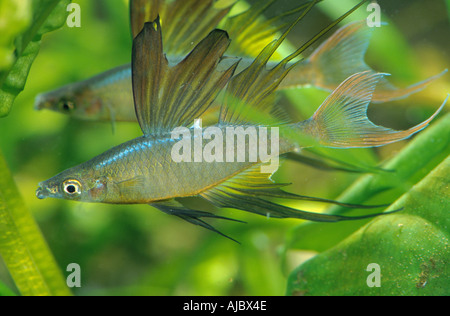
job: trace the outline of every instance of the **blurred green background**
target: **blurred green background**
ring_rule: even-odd
[[[72,290],[77,295],[279,295],[285,294],[287,276],[293,268],[315,255],[315,251],[290,250],[285,248],[287,236],[301,221],[268,219],[235,210],[223,210],[220,214],[248,222],[244,224],[232,222],[215,222],[218,229],[240,241],[240,245],[220,236],[162,213],[149,206],[116,206],[79,203],[47,199],[40,202],[35,196],[37,183],[127,140],[141,135],[138,125],[131,123],[117,123],[113,134],[111,124],[76,121],[48,111],[37,112],[32,108],[36,94],[76,81],[81,80],[130,61],[131,36],[129,26],[127,0],[77,0],[82,10],[82,28],[66,27],[44,36],[40,53],[33,65],[24,91],[17,99],[10,115],[0,120],[0,149],[4,154],[27,206],[33,213],[64,275],[67,264],[78,263],[82,268],[82,288]],[[450,42],[449,9],[444,0],[419,1],[403,0],[394,1],[380,0],[384,20],[390,23],[376,30],[365,60],[376,70],[391,73],[390,80],[403,87],[441,72],[450,65]],[[450,76],[448,74],[423,91],[403,100],[370,106],[369,116],[376,122],[397,129],[406,129],[427,118],[442,102],[450,89]],[[279,181],[293,183],[288,190],[300,194],[334,199],[359,176],[340,172],[327,172],[286,161],[274,178]],[[344,0],[340,1],[328,0],[322,2],[295,30],[288,40],[295,47],[307,40],[327,23],[350,8],[359,1]],[[288,91],[282,98],[283,103],[295,98],[290,113],[304,119],[313,112],[329,93],[312,88]],[[367,164],[374,164],[394,156],[405,145],[406,141],[363,153]],[[290,203],[303,210],[324,211],[327,205],[304,202]],[[0,280],[14,290],[14,284],[4,266],[0,261]],[[367,203],[390,203],[395,194],[387,193]],[[364,7],[343,22],[364,19],[368,14]],[[319,236],[326,239],[326,231]]]

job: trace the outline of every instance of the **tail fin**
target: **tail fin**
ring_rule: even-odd
[[[344,80],[351,75],[359,72],[370,71],[375,72],[371,67],[366,64],[364,60],[364,56],[368,48],[373,28],[368,27],[365,20],[348,24],[338,30],[326,41],[320,45],[304,64],[295,68],[288,76],[284,87],[287,88],[305,83],[309,83],[320,88],[332,91]],[[397,88],[385,78],[380,79],[377,89],[373,95],[372,102],[385,102],[404,98],[420,91],[439,78],[447,72],[445,69],[443,72],[420,82],[405,88]]]
[[[379,83],[373,97],[372,102],[381,103],[405,98],[412,94],[416,93],[424,89],[433,82],[441,77],[449,71],[446,69],[440,73],[417,83],[405,88],[397,88],[387,80],[384,77]]]
[[[441,106],[430,118],[416,126],[404,131],[397,131],[373,124],[367,117],[367,109],[377,84],[386,74],[378,73],[374,73],[370,71],[354,74],[344,81],[324,102],[310,119],[304,122],[300,123],[300,128],[307,134],[320,142],[320,144],[327,147],[344,148],[356,147],[354,148],[373,147],[380,146],[406,139],[423,129],[431,122],[444,106],[448,98],[448,96]]]

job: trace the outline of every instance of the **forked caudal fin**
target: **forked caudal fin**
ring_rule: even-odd
[[[342,27],[316,49],[307,60],[292,71],[285,82],[281,84],[281,88],[289,88],[309,84],[325,90],[332,91],[343,81],[350,76],[356,73],[367,71],[377,72],[365,63],[364,58],[373,32],[373,28],[367,26],[366,20],[349,23]],[[381,78],[373,95],[372,102],[377,103],[401,99],[405,98],[412,94],[419,92],[448,72],[447,69],[440,73],[405,88],[398,88],[391,83],[385,78]]]
[[[367,116],[367,109],[377,84],[386,74],[367,71],[352,75],[341,84],[323,103],[315,113],[309,120],[299,123],[301,131],[319,142],[321,146],[340,148],[353,148],[373,147],[380,146],[406,139],[426,127],[436,116],[444,106],[448,98],[448,96],[436,112],[427,120],[405,131],[398,131],[373,124]]]

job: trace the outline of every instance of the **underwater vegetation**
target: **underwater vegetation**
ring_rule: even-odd
[[[11,10],[0,13],[4,26],[0,53],[0,147],[0,252],[5,264],[0,270],[0,295],[134,294],[148,295],[448,295],[448,212],[450,205],[448,190],[450,121],[445,105],[448,90],[448,43],[439,39],[448,37],[450,31],[446,3],[436,0],[425,14],[418,3],[399,1],[399,7],[379,1],[382,11],[380,27],[369,27],[368,3],[355,1],[215,1],[131,1],[131,31],[127,1],[77,1],[78,7],[66,1],[1,1],[0,6]],[[181,125],[194,134],[198,126],[190,128],[195,118],[220,130],[232,127],[280,128],[282,163],[277,172],[260,173],[261,162],[175,163],[169,159],[173,143],[168,132]],[[81,267],[82,283],[70,283],[72,264]],[[70,8],[81,9],[81,25],[71,24]],[[155,210],[155,208],[213,231],[203,230]],[[93,204],[47,199],[40,201],[35,197],[60,199],[109,203]],[[342,223],[303,222],[299,219]],[[430,18],[436,9],[440,18]]]

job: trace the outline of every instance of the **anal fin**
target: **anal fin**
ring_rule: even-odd
[[[323,222],[334,222],[348,220],[355,220],[373,217],[388,213],[379,213],[352,217],[324,214],[309,212],[292,208],[265,199],[268,198],[274,198],[304,200],[336,204],[346,207],[353,208],[371,208],[384,207],[388,205],[363,205],[344,203],[332,200],[299,195],[283,191],[281,187],[287,185],[273,182],[267,174],[263,174],[259,172],[259,164],[241,173],[213,188],[201,193],[201,197],[207,200],[217,207],[238,209],[264,216],[276,218],[295,218]]]

